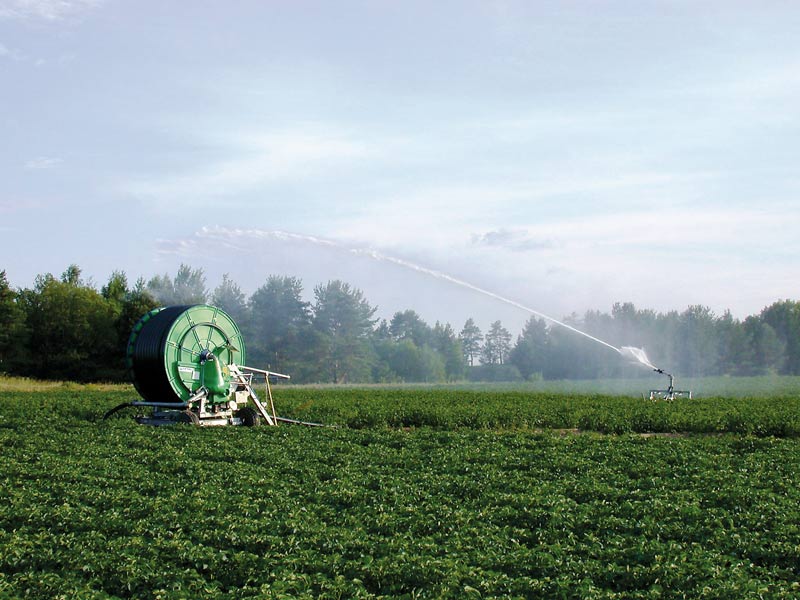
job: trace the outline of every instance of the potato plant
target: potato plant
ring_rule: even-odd
[[[374,427],[430,427],[446,429],[577,429],[607,433],[741,433],[762,436],[797,437],[800,433],[800,394],[737,398],[717,397],[654,402],[635,397],[579,394],[533,393],[518,391],[477,391],[450,389],[370,388],[283,388],[279,390],[281,408],[296,417],[355,428]]]
[[[614,399],[561,398],[529,400],[547,407],[542,423],[529,423],[529,429],[511,425],[503,410],[514,410],[514,397],[481,397],[493,418],[468,408],[475,398],[402,397],[328,398],[332,405],[301,408],[308,400],[281,391],[279,406],[330,416],[343,424],[370,411],[353,408],[360,402],[372,402],[381,417],[371,427],[322,429],[283,426],[276,428],[148,428],[122,417],[103,422],[98,417],[128,394],[75,389],[34,394],[7,393],[0,404],[0,598],[587,598],[792,598],[800,594],[800,439],[758,433],[750,424],[742,432],[671,436],[611,435],[547,430],[570,422],[578,408],[599,403],[613,413]],[[758,416],[737,405],[743,424]],[[438,422],[404,423],[404,414]],[[613,417],[623,424],[639,413],[632,411]],[[702,410],[685,423],[705,422]]]

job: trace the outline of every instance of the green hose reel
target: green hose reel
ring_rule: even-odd
[[[145,314],[133,328],[127,347],[126,362],[132,380],[139,394],[146,400],[152,402],[185,402],[203,390],[206,394],[206,401],[213,405],[228,402],[231,396],[231,376],[229,365],[246,365],[245,345],[241,332],[230,316],[219,308],[205,305],[159,307]]]

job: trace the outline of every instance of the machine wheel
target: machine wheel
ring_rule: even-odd
[[[250,427],[253,426],[260,426],[263,420],[261,416],[253,407],[248,406],[243,408],[238,411],[238,416],[242,421],[242,425]]]
[[[188,410],[180,412],[176,418],[177,423],[185,424],[200,425],[200,420],[197,414]]]
[[[197,392],[202,384],[199,378],[201,364],[209,354],[213,354],[223,367],[223,372],[229,364],[246,364],[246,355],[241,331],[229,315],[219,308],[206,305],[180,305],[154,309],[143,316],[132,331],[126,351],[126,361],[133,383],[142,398],[152,402],[184,402]],[[228,380],[229,374],[225,371],[223,375]],[[220,399],[220,404],[228,401]]]

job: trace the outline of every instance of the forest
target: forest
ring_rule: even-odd
[[[378,383],[582,379],[647,376],[647,370],[628,365],[615,351],[597,346],[567,329],[532,316],[515,338],[497,319],[483,332],[472,317],[463,324],[427,323],[411,308],[396,312],[389,320],[375,317],[377,310],[360,290],[338,279],[314,286],[312,301],[305,300],[303,282],[296,277],[272,275],[248,297],[227,274],[213,290],[208,287],[204,270],[182,264],[175,275],[164,274],[129,282],[125,272],[115,271],[101,287],[83,279],[80,267],[72,264],[58,277],[51,274],[38,275],[32,288],[12,288],[4,270],[0,270],[0,373],[46,379],[85,381],[126,381],[124,359],[129,333],[141,315],[158,306],[209,303],[225,309],[240,327],[247,342],[247,363],[290,375],[296,383]],[[744,376],[774,374],[800,375],[800,302],[787,299],[777,301],[743,320],[697,305],[665,313],[635,307],[632,303],[615,303],[609,313],[592,310],[563,318],[566,323],[615,346],[630,345],[645,348],[652,362],[689,377],[728,375]]]

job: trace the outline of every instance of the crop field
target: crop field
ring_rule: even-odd
[[[650,388],[664,388],[668,380],[662,376],[653,374],[651,376],[623,379],[577,380],[544,380],[527,382],[448,384],[463,389],[479,389],[485,391],[524,391],[533,393],[582,394],[595,394],[622,395],[639,397]],[[722,397],[732,398],[795,395],[800,394],[800,376],[773,375],[748,377],[734,376],[721,376],[688,378],[680,377],[675,382],[676,388],[692,390],[696,398]]]
[[[123,412],[102,422],[104,411],[135,396],[132,388],[64,386],[32,392],[5,390],[0,397],[0,598],[794,598],[800,596],[800,401],[797,394],[652,403],[629,397],[458,390],[277,388],[275,395],[281,415],[336,424],[338,428],[211,428],[138,426]]]

